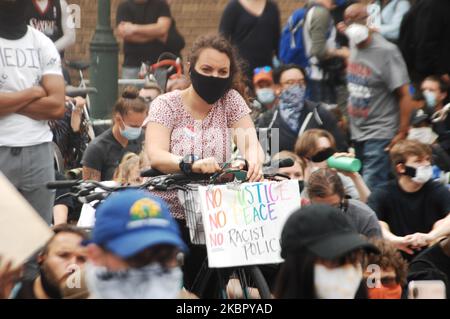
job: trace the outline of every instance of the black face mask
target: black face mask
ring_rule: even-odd
[[[300,193],[304,190],[305,186],[305,182],[302,180],[298,180],[299,190]]]
[[[222,78],[210,76],[206,76],[199,73],[192,67],[190,71],[190,76],[193,87],[196,93],[205,101],[209,104],[213,104],[219,100],[231,87],[232,79],[231,77],[226,78]]]
[[[417,170],[416,168],[409,166],[405,165],[405,172],[403,174],[407,176],[412,177],[412,178],[416,176]]]
[[[16,40],[22,38],[26,34],[27,30],[27,25],[26,25],[24,9],[26,0],[0,0],[0,37],[10,40]]]

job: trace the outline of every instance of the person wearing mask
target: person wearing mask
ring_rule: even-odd
[[[127,152],[140,153],[143,142],[142,126],[148,113],[148,105],[143,98],[139,97],[139,91],[135,88],[131,87],[127,87],[122,94],[114,106],[113,111],[113,126],[94,139],[88,146],[84,154],[82,162],[83,168],[83,179],[88,180],[105,181],[112,180],[115,171],[123,157]]]
[[[431,157],[431,150],[429,146],[414,140],[404,140],[396,144],[390,151],[391,162],[396,174],[396,180],[390,181],[374,191],[369,198],[368,204],[376,213],[380,222],[384,237],[405,253],[404,257],[410,260],[416,255],[418,248],[425,246],[444,235],[448,225],[445,220],[450,220],[447,216],[450,212],[450,194],[446,187],[434,181],[430,180],[432,176]]]
[[[145,146],[151,167],[165,173],[174,173],[181,172],[187,175],[194,173],[210,174],[221,171],[220,163],[228,162],[232,156],[232,140],[248,163],[247,179],[251,182],[262,181],[262,166],[265,156],[257,137],[253,122],[249,116],[250,111],[244,98],[244,89],[240,69],[230,43],[220,35],[213,34],[199,37],[193,45],[189,59],[191,84],[186,90],[178,90],[158,96],[152,103],[147,123]],[[184,211],[177,197],[177,191],[153,192],[163,198],[169,203],[173,215],[181,226],[183,234],[189,240]],[[185,273],[185,281],[189,288],[206,254],[204,247],[193,246],[185,264],[189,268]],[[198,250],[199,256],[195,257]]]
[[[368,253],[365,262],[365,271],[364,276],[367,286],[367,292],[369,299],[401,299],[406,287],[406,279],[408,271],[408,265],[406,261],[392,244],[385,240],[380,238],[373,238],[369,240],[380,252],[380,254],[376,254]]]
[[[252,111],[252,117],[256,119],[262,114],[270,110],[275,106],[276,102],[276,90],[272,74],[272,68],[269,66],[265,66],[254,69],[253,82],[256,98],[262,106],[261,111],[254,115]]]
[[[269,0],[233,0],[228,3],[223,12],[219,26],[219,32],[238,49],[240,57],[248,64],[248,68],[243,70],[249,82],[253,76],[252,72],[256,67],[271,66],[274,56],[277,56],[280,36],[280,13],[276,2]]]
[[[347,69],[347,76],[349,93],[348,106],[348,111],[350,122],[351,138],[354,143],[356,155],[362,162],[362,174],[366,183],[371,190],[385,182],[389,179],[389,161],[388,150],[397,142],[406,138],[409,127],[410,115],[414,105],[409,92],[409,79],[407,69],[401,54],[397,47],[383,38],[380,34],[372,31],[367,26],[367,7],[361,4],[354,4],[345,9],[345,27],[342,28],[349,39],[351,52]]]
[[[43,33],[53,41],[57,49],[62,55],[66,49],[75,44],[76,40],[76,35],[75,26],[70,26],[69,21],[70,16],[69,13],[68,5],[66,0],[29,0],[31,1],[26,1],[24,9],[27,24],[40,31]]]
[[[62,118],[65,110],[64,103],[64,80],[62,74],[60,56],[55,46],[50,39],[40,32],[26,25],[24,12],[25,0],[0,0],[0,167],[2,172],[27,200],[40,215],[46,223],[51,224],[54,193],[44,187],[46,183],[54,180],[52,133],[47,120]]]
[[[411,6],[408,0],[372,0],[368,1],[360,1],[367,4],[368,13],[369,15],[368,22],[368,26],[377,31],[386,39],[394,43],[398,42],[400,31],[400,27],[404,16],[409,10]]]
[[[274,71],[273,76],[277,91],[281,93],[277,97],[276,105],[270,110],[262,114],[256,122],[257,127],[270,129],[275,128],[279,129],[279,151],[287,150],[291,152],[294,148],[296,140],[309,129],[318,128],[324,129],[330,132],[334,137],[338,144],[337,146],[340,151],[346,151],[348,148],[345,137],[337,126],[337,122],[335,118],[322,104],[311,102],[305,98],[306,83],[304,73],[302,69],[296,65],[292,64],[288,64],[282,66]]]
[[[331,12],[335,4],[335,0],[310,0],[308,3],[309,8],[305,16],[304,29],[304,39],[306,54],[309,58],[310,65],[307,68],[308,85],[307,92],[307,96],[311,101],[337,105],[337,97],[336,86],[345,86],[345,61],[349,55],[349,51],[347,47],[337,48],[336,37],[336,28],[332,17]]]
[[[71,274],[80,273],[84,267],[87,258],[86,252],[81,245],[82,241],[87,239],[86,233],[80,229],[69,225],[59,225],[53,229],[55,234],[47,243],[38,256],[39,270],[39,275],[32,280],[24,280],[19,282],[12,292],[13,299],[62,299],[62,291],[68,283],[68,279]]]
[[[179,297],[183,284],[183,275],[180,265],[180,253],[187,253],[187,246],[182,240],[180,231],[176,222],[171,215],[169,208],[163,200],[151,195],[147,191],[139,190],[125,190],[111,195],[97,208],[95,225],[92,234],[91,240],[83,243],[87,246],[88,263],[85,268],[85,278],[87,286],[92,298],[99,299],[175,299]]]
[[[444,105],[448,95],[449,86],[443,80],[436,76],[427,76],[421,84],[421,90],[426,102],[425,112],[431,117],[436,112],[442,111],[444,109]],[[444,120],[432,123],[432,129],[438,136],[437,144],[450,156],[450,118],[448,115]]]
[[[159,57],[167,48],[169,33],[172,23],[172,19],[170,9],[168,3],[164,0],[125,0],[118,5],[116,16],[116,21],[117,25],[116,30],[117,37],[124,43],[124,62],[122,68],[122,78],[127,79],[137,79],[139,74],[141,63],[146,62],[152,64],[156,63]]]
[[[339,209],[326,205],[317,204],[304,207],[292,213],[284,225],[281,236],[281,255],[284,259],[278,276],[275,297],[279,299],[349,299],[364,298],[366,294],[363,283],[363,273],[362,264],[365,253],[371,252],[378,253],[378,249],[361,236],[349,222]]]
[[[382,237],[382,234],[378,219],[374,211],[365,204],[357,200],[346,197],[343,185],[339,176],[336,171],[328,168],[322,168],[312,173],[308,181],[307,191],[311,204],[326,204],[340,209],[342,213],[348,217],[350,222],[359,233],[369,238],[374,237]]]
[[[295,147],[295,153],[302,159],[303,175],[306,185],[312,173],[320,168],[327,168],[328,166],[326,160],[331,156],[339,157],[338,156],[354,157],[354,155],[350,153],[338,153],[336,149],[336,143],[334,138],[328,131],[317,129],[309,129],[297,141]],[[358,172],[353,172],[339,171],[338,175],[344,185],[345,195],[353,199],[360,200],[365,203],[370,194],[370,191],[361,176]],[[308,195],[305,192],[303,196]]]

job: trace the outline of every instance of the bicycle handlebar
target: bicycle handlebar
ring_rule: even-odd
[[[269,174],[274,174],[273,170],[278,170],[280,168],[291,167],[294,165],[294,161],[290,158],[282,158],[270,164],[269,165],[269,166],[264,168],[263,171],[270,172]],[[154,177],[162,175],[166,175],[164,173],[156,169],[149,169],[141,172],[140,175],[142,177]],[[203,175],[201,174],[192,174],[192,175],[195,179],[195,175]],[[180,175],[186,178],[186,176],[182,174]]]
[[[80,180],[64,180],[60,181],[48,182],[46,185],[47,189],[59,189],[70,188],[80,183]]]
[[[70,97],[83,96],[94,93],[98,93],[98,90],[94,87],[88,87],[84,88],[80,87],[67,86],[66,88],[66,92],[65,94]]]

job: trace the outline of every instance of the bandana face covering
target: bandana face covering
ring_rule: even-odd
[[[159,264],[153,264],[140,268],[132,268],[122,271],[108,271],[107,268],[95,266],[89,263],[85,265],[86,277],[86,282],[89,290],[92,294],[94,298],[105,299],[177,299],[182,286],[182,270],[178,267],[165,269]]]
[[[280,97],[280,101],[279,106],[280,114],[282,118],[293,132],[297,133],[300,129],[300,125],[299,121],[304,105],[305,90],[302,86],[294,85],[283,91]]]
[[[26,25],[24,8],[26,0],[0,0],[0,37],[10,40],[16,40],[22,38],[26,34],[27,30],[27,25]]]

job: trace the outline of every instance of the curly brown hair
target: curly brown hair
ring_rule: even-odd
[[[406,283],[406,279],[408,271],[408,265],[405,259],[401,255],[399,251],[390,243],[384,239],[376,238],[372,238],[368,240],[380,250],[380,254],[370,253],[367,256],[365,262],[365,268],[369,265],[374,264],[380,266],[380,268],[385,270],[389,269],[393,269],[395,271],[396,277],[397,282],[403,287]]]
[[[230,60],[230,77],[232,77],[232,88],[239,92],[248,104],[248,96],[245,83],[246,79],[241,71],[245,63],[239,56],[237,49],[225,38],[219,34],[214,34],[203,35],[197,38],[193,44],[190,52],[188,61],[191,68],[195,67],[198,59],[202,51],[207,48],[211,48],[227,55]]]

